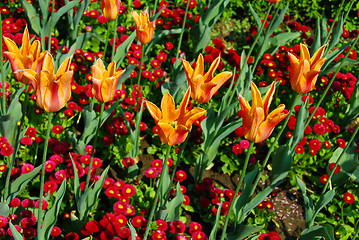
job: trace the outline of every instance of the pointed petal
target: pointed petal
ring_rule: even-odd
[[[25,56],[29,55],[30,45],[30,40],[29,33],[26,25],[23,35],[22,42],[22,46],[20,50],[21,54],[24,56]]]
[[[261,95],[257,87],[254,82],[251,82],[252,101],[252,110],[256,108],[263,108],[263,104],[262,102]]]
[[[325,47],[328,45],[326,44],[322,46],[314,53],[314,54],[310,60],[311,65],[315,64],[319,61],[320,61],[324,53]]]
[[[201,108],[195,108],[186,113],[183,119],[178,119],[178,124],[184,125],[189,128],[191,128],[192,124],[201,117],[206,114],[206,110]]]
[[[159,135],[162,142],[166,144],[169,144],[169,138],[172,132],[174,132],[174,128],[172,127],[170,123],[166,123],[161,121],[161,122],[158,123],[159,131]]]
[[[286,117],[287,117],[288,113],[283,113],[283,111],[285,108],[286,107],[282,104],[281,104],[267,116],[267,119],[263,122],[261,123],[258,129],[258,133],[257,135],[256,142],[260,142],[263,141],[269,137],[273,131],[276,125],[282,120]]]
[[[310,58],[310,54],[308,49],[304,44],[300,44],[300,61],[308,60],[309,62]]]
[[[212,80],[214,73],[218,67],[218,66],[220,62],[220,56],[218,56],[212,63],[207,73],[205,74],[204,78],[205,80],[203,81],[207,82],[212,81]]]
[[[243,121],[243,126],[250,126],[250,129],[247,129],[243,128],[245,136],[246,139],[254,142],[255,143],[259,142],[258,140],[257,142],[258,129],[261,123],[264,121],[265,117],[263,108],[255,108],[254,110],[252,106],[252,111],[253,115],[252,116],[251,123],[244,123],[244,118]]]
[[[187,137],[188,133],[191,128],[187,128],[187,127],[182,125],[178,125],[176,129],[170,133],[170,134],[168,138],[168,145],[171,146],[179,144],[185,141],[186,137]]]
[[[147,108],[151,115],[154,119],[156,123],[157,124],[160,120],[162,118],[162,114],[159,108],[154,104],[153,103],[146,100],[145,103]]]
[[[265,114],[268,115],[269,108],[272,101],[273,97],[274,94],[276,89],[275,86],[275,82],[273,82],[270,86],[270,87],[265,95],[263,99],[263,106]]]
[[[69,71],[72,58],[72,56],[68,58],[64,60],[64,61],[60,66],[57,71],[57,74],[55,75],[59,76],[65,73],[65,72]]]
[[[178,117],[179,112],[175,109],[175,103],[173,97],[168,93],[166,93],[163,97],[161,102],[162,120],[164,122],[168,122],[170,123],[176,120]]]
[[[203,75],[204,69],[204,62],[203,55],[200,53],[197,59],[195,68],[194,70],[193,77],[196,77],[198,75]]]
[[[182,60],[182,62],[187,78],[189,82],[190,82],[193,75],[193,71],[194,73],[193,69],[189,63],[190,62],[185,61],[187,60]]]
[[[8,51],[17,55],[21,55],[20,51],[15,42],[12,40],[6,37],[3,37],[4,42],[8,49]]]

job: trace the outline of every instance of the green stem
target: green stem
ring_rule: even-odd
[[[53,22],[53,16],[55,5],[55,0],[52,0],[52,9],[50,21],[50,26],[52,26]],[[52,28],[51,28],[49,33],[48,40],[48,50],[50,54],[51,52],[51,38]]]
[[[323,195],[326,191],[328,187],[329,183],[331,180],[334,174],[335,170],[337,167],[341,159],[344,155],[347,150],[353,141],[359,129],[359,124],[358,124],[348,143],[347,142],[346,146],[339,156],[335,163],[335,165],[329,176],[327,181],[322,191],[321,195]]]
[[[256,178],[253,186],[251,190],[250,196],[252,196],[264,171],[268,161],[279,139],[283,133],[289,121],[290,117],[294,110],[294,108],[298,99],[300,96],[301,95],[297,94],[294,99],[291,106],[289,113],[280,131],[276,136],[275,141],[272,143],[270,148],[260,169],[258,174]]]
[[[48,118],[46,135],[44,149],[42,161],[40,186],[39,205],[37,223],[37,233],[39,233],[41,228],[42,220],[43,216],[42,203],[44,192],[45,172],[45,164],[47,156],[48,145],[49,137],[50,139],[51,124],[53,116],[53,113],[51,112],[48,113]]]
[[[99,130],[101,126],[102,116],[104,109],[104,107],[105,103],[101,103],[101,107],[98,124],[97,127],[95,136],[94,141],[93,150],[92,150],[90,162],[88,171],[86,180],[85,191],[85,193],[88,188],[89,186],[89,183],[91,175],[94,156],[95,151],[97,144]]]
[[[160,191],[163,183],[163,178],[165,171],[167,171],[168,168],[167,163],[169,155],[171,148],[171,146],[168,146],[166,152],[165,156],[163,160],[161,176],[159,181],[158,188],[155,195],[152,206],[150,214],[146,228],[143,240],[146,240],[148,236],[150,228],[154,214],[155,210],[156,210],[158,197]]]
[[[239,191],[243,182],[244,178],[246,174],[247,169],[250,157],[254,144],[254,142],[251,142],[246,156],[244,165],[243,169],[239,183],[236,188],[236,190],[229,207],[227,216],[226,217],[222,233],[221,238],[221,240],[224,240],[226,236],[226,233],[229,220],[230,217],[229,216],[233,207],[235,201],[237,197]]]
[[[267,28],[268,31],[266,32],[265,37],[264,39],[268,39],[270,37],[269,34],[269,30],[272,26],[274,22],[274,17],[270,22],[268,27]],[[255,69],[259,61],[260,57],[259,54],[255,59],[255,61],[253,65],[252,64],[252,69]],[[262,30],[264,27],[264,25],[268,17],[269,11],[271,10],[270,8],[266,16],[265,20],[261,26]],[[279,11],[279,7],[277,7],[275,12],[273,16],[277,16],[277,15]],[[264,46],[264,44],[263,43],[260,47],[260,51],[259,49],[258,54],[261,53]],[[246,60],[248,60],[249,57],[251,52],[248,55]],[[271,3],[270,7],[274,6]],[[259,38],[259,37],[258,33],[256,37]],[[253,45],[252,46],[255,44],[257,39],[256,39]]]
[[[169,198],[169,194],[172,187],[172,186],[174,179],[177,168],[182,159],[182,155],[190,137],[191,130],[188,134],[186,139],[178,155],[178,158],[174,167],[172,171],[172,173],[169,186],[166,194],[164,203],[163,205],[165,206]]]
[[[137,115],[140,109],[139,104],[139,98],[140,86],[142,71],[142,66],[144,58],[145,49],[145,45],[146,44],[142,45],[141,56],[140,66],[138,75],[137,84],[137,92],[136,97],[137,111]]]
[[[107,48],[109,40],[108,37],[109,39],[110,29],[110,25],[111,21],[109,21],[108,20],[107,25],[105,40],[105,46],[103,55],[102,59],[104,60],[106,57]]]
[[[189,4],[190,0],[188,0],[186,5],[186,9],[181,30],[180,36],[179,38],[179,42],[177,47],[176,58],[174,65],[174,67],[172,69],[172,77],[173,75],[173,71],[178,67],[179,63],[180,62],[178,58],[179,58],[179,53],[181,46],[182,41],[185,27],[186,19],[187,19],[187,15],[189,7]]]
[[[358,236],[359,232],[359,226],[355,234],[354,235],[353,240],[356,240]]]
[[[351,51],[354,47],[358,41],[359,37],[359,35],[358,35],[355,40],[350,49],[342,60],[341,64],[340,65],[335,72],[327,86],[316,106],[313,112],[308,119],[305,124],[304,129],[307,127],[315,114],[317,110],[326,96],[326,95],[335,79],[337,75],[343,66]]]
[[[6,98],[5,83],[5,79],[3,75],[4,70],[3,65],[3,54],[1,50],[0,53],[0,67],[1,71],[0,75],[2,83],[2,104],[1,111],[2,115],[5,115],[7,111],[6,110]],[[0,36],[2,36],[2,14],[0,12]],[[2,46],[2,37],[0,39],[0,46]]]
[[[111,57],[111,62],[115,54],[115,50],[116,44],[115,45],[116,41],[117,33],[118,19],[118,15],[115,20],[114,32],[113,37],[113,43]]]
[[[344,213],[343,204],[344,206],[343,201],[341,204],[340,202],[341,214],[341,218],[344,225],[345,225],[344,217]]]

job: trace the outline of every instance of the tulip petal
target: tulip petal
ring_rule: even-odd
[[[162,114],[159,108],[154,104],[153,103],[146,100],[145,102],[148,110],[153,118],[154,118],[156,125],[159,122],[162,117]]]
[[[204,61],[202,53],[201,55],[200,53],[197,59],[196,64],[194,71],[193,76],[202,75],[203,75],[204,69]]]
[[[272,101],[273,97],[274,94],[276,89],[275,84],[275,82],[273,82],[270,86],[270,87],[266,93],[263,99],[263,106],[265,114],[268,115],[270,105]]]
[[[300,44],[300,61],[304,61],[305,60],[309,61],[310,59],[310,54],[308,49],[304,44]]]
[[[255,143],[259,142],[258,140],[257,142],[258,129],[261,123],[265,120],[265,116],[263,108],[255,108],[255,110],[252,106],[252,113],[251,117],[252,123],[251,121],[250,129],[247,129],[247,131],[244,130],[246,130],[244,124],[243,127],[244,132],[246,132],[245,137],[245,138],[254,142]],[[247,125],[246,127],[248,127]]]
[[[315,64],[319,61],[320,61],[324,53],[325,47],[328,45],[326,44],[322,46],[314,53],[314,54],[310,60],[311,65],[314,64]]]
[[[165,122],[171,122],[177,119],[178,117],[179,112],[175,109],[175,103],[173,97],[168,93],[166,93],[163,97],[161,102],[162,120]]]
[[[255,82],[251,82],[252,101],[252,112],[253,110],[254,109],[259,108],[263,108],[263,105],[261,95],[257,87],[254,83]],[[254,111],[256,111],[255,109]]]
[[[201,117],[206,114],[206,110],[201,108],[195,108],[186,113],[184,117],[183,118],[178,120],[178,124],[181,124],[187,126],[189,129],[191,125]]]
[[[185,61],[187,60],[182,60],[182,62],[187,78],[189,82],[191,78],[192,80],[193,72],[194,72],[193,69],[189,63],[190,62]]]
[[[207,73],[205,74],[204,79],[205,79],[204,82],[206,83],[210,81],[212,81],[212,80],[214,73],[218,67],[218,66],[220,62],[220,56],[218,56],[212,63]]]
[[[168,138],[168,145],[171,146],[179,144],[185,141],[186,138],[190,129],[185,126],[181,125],[178,125],[176,129],[170,133],[169,137]]]

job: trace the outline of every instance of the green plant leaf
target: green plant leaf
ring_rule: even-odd
[[[325,194],[320,197],[319,201],[315,204],[314,209],[314,213],[312,219],[316,219],[315,218],[322,208],[326,206],[333,198],[335,194],[335,190],[333,189],[331,190],[330,190]]]
[[[351,98],[349,99],[349,103],[347,108],[345,112],[345,116],[342,123],[341,124],[341,128],[345,127],[346,126],[359,115],[359,101],[356,100],[359,99],[359,81],[357,81],[354,88],[354,91]]]
[[[136,32],[134,31],[117,49],[115,54],[113,58],[112,57],[112,61],[115,61],[117,64],[118,67],[120,65],[127,54],[128,51],[132,43],[136,37]]]
[[[343,32],[343,23],[344,25],[343,18],[342,14],[339,18],[337,23],[332,32],[331,39],[330,37],[329,45],[327,47],[326,52],[328,52],[332,50],[339,42],[340,39]],[[331,27],[333,27],[332,25]]]
[[[216,219],[211,231],[209,238],[209,240],[216,240],[217,230],[218,232],[219,226],[219,222],[221,215],[221,210],[223,203],[223,199],[218,207],[217,213],[216,215]]]
[[[272,183],[274,183],[278,181],[280,181],[286,177],[291,168],[292,164],[292,153],[288,144],[281,146],[276,150],[273,152],[272,157],[272,171],[271,178]]]
[[[131,240],[136,240],[136,230],[133,226],[129,220],[127,223],[127,224],[130,230],[131,234]]]
[[[316,22],[316,25],[314,38],[313,42],[311,46],[311,56],[313,56],[316,51],[322,46],[321,41],[321,34],[320,23],[320,19],[318,18]]]
[[[301,234],[301,240],[307,240],[322,239],[316,237],[323,237],[327,240],[334,240],[334,230],[332,226],[328,224],[325,224],[321,226],[315,226],[305,229]]]
[[[313,217],[314,208],[313,199],[309,196],[307,195],[306,188],[304,184],[301,179],[297,176],[296,175],[296,180],[297,184],[302,192],[303,196],[304,203],[305,217],[306,226],[308,226],[308,225]]]
[[[31,24],[31,27],[36,34],[39,35],[40,35],[41,27],[40,21],[40,17],[34,6],[25,0],[20,0],[21,4],[24,9],[29,20]],[[48,7],[46,11],[48,12]]]
[[[77,203],[80,200],[81,196],[81,190],[80,186],[79,177],[78,175],[76,166],[71,154],[69,155],[73,166],[74,178],[74,185],[73,189],[76,201]]]
[[[289,2],[288,2],[285,8],[282,9],[279,15],[276,15],[274,19],[273,17],[273,23],[271,27],[268,32],[267,34],[266,32],[266,36],[271,36],[281,23],[283,22],[284,16],[285,15],[287,10],[289,6]]]
[[[41,165],[32,170],[31,172],[24,174],[19,177],[12,182],[9,187],[9,194],[6,200],[6,202],[9,202],[16,197],[18,193],[22,191],[31,180],[38,174],[41,169]],[[2,203],[4,200],[5,199],[2,199]]]
[[[334,60],[338,55],[344,51],[344,49],[352,44],[353,44],[354,40],[352,40],[345,44],[344,44],[340,47],[334,50],[329,54],[325,56],[327,59],[323,65],[321,69],[322,70],[319,76],[326,75],[330,73],[329,68],[327,71],[327,68],[332,61],[334,61]]]
[[[227,234],[227,239],[230,240],[236,240],[243,239],[247,237],[252,234],[252,233],[257,232],[264,228],[264,225],[248,225],[240,224],[242,225],[237,225],[237,227]]]
[[[307,98],[306,101],[301,103],[301,106],[298,114],[294,131],[291,144],[291,148],[292,150],[295,149],[296,145],[302,140],[304,133],[304,129],[305,123],[309,115],[309,111],[307,105],[308,107],[308,102],[309,98]]]
[[[79,7],[77,9],[73,22],[75,29],[75,30],[78,29],[78,26],[81,19],[84,15],[85,10],[86,10],[91,2],[91,0],[85,0],[81,2]]]
[[[337,186],[346,183],[349,177],[355,170],[357,166],[358,160],[358,154],[356,150],[356,144],[353,142],[352,144],[343,155],[340,160],[339,164],[341,168],[341,171],[333,175],[332,179],[332,183]],[[344,149],[340,148],[337,148],[334,152],[332,156],[329,160],[329,163],[326,169],[328,176],[330,173],[329,164],[332,163],[336,163],[337,160],[342,153]]]
[[[13,222],[9,221],[9,224],[11,232],[13,235],[14,240],[23,240],[23,238],[21,234],[20,234],[12,223]]]
[[[211,28],[213,27],[223,13],[230,1],[231,0],[221,0],[213,2],[208,8],[207,8],[203,23]]]
[[[194,49],[193,50],[193,57],[195,58],[197,55],[203,51],[205,47],[209,44],[211,40],[210,36],[211,30],[211,28],[200,20],[199,23],[195,24],[191,29],[190,32],[189,36],[190,35],[193,42]]]
[[[261,29],[260,28],[262,24],[261,19],[255,11],[250,3],[248,3],[251,13],[257,25],[257,29]]]
[[[10,213],[10,210],[8,204],[3,202],[0,202],[0,216],[8,217]]]
[[[126,67],[126,71],[123,73],[118,82],[117,85],[116,89],[120,89],[122,84],[125,80],[129,78],[131,73],[132,73],[137,66],[138,65],[128,65],[130,66]]]
[[[52,207],[46,214],[40,231],[38,234],[39,239],[49,239],[53,226],[56,224],[62,201],[65,194],[66,188],[66,180],[67,179],[63,180],[61,185],[56,194],[55,200]]]
[[[179,220],[180,216],[180,210],[182,203],[183,205],[184,197],[179,183],[177,183],[176,190],[176,194],[174,198],[167,204],[168,215],[166,221],[172,221]]]
[[[171,34],[180,34],[182,29],[170,29],[172,30],[168,30],[156,31],[153,38],[149,44],[147,44],[145,51],[145,55],[148,55],[151,50],[152,52],[154,44],[162,38]],[[185,32],[189,31],[185,29]]]

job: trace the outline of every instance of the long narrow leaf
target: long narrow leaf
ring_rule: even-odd
[[[11,232],[13,235],[14,240],[23,240],[23,238],[21,234],[20,234],[12,223],[13,222],[9,222],[9,224]]]

